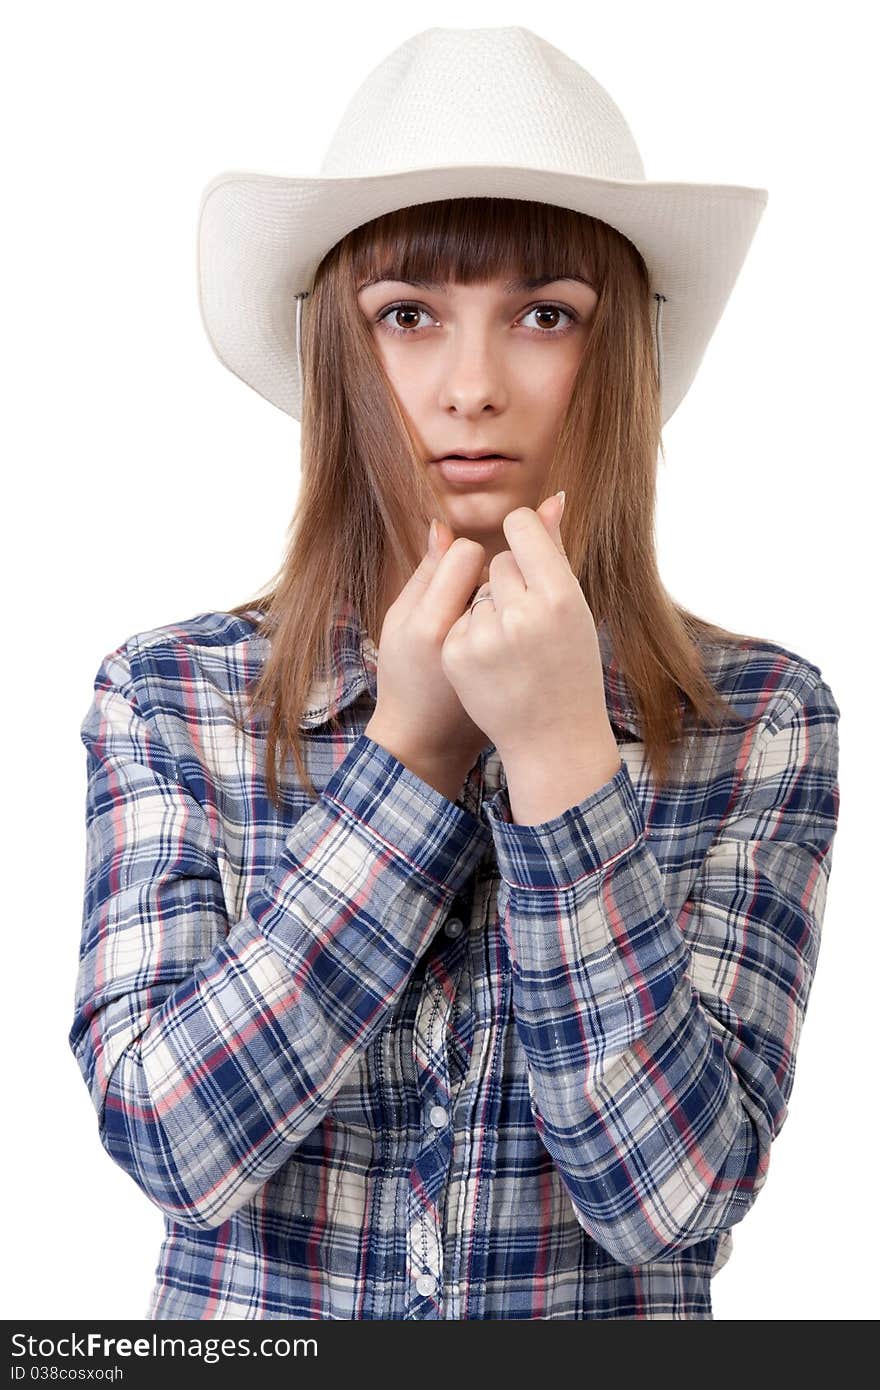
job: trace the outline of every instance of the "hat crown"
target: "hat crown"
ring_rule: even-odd
[[[523,166],[597,178],[644,181],[644,165],[626,120],[605,89],[572,59],[525,27],[511,26],[482,28],[433,27],[416,34],[391,53],[367,76],[348,104],[330,142],[319,173],[322,178],[359,178],[413,169],[456,165]]]

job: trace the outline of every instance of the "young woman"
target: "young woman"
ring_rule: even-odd
[[[159,1319],[711,1318],[710,1281],[766,1179],[771,1146],[785,1119],[817,953],[838,810],[836,701],[817,666],[771,641],[723,630],[673,602],[660,581],[654,550],[654,498],[661,427],[688,390],[767,200],[764,190],[648,182],[622,114],[587,72],[525,28],[431,29],[413,37],[371,74],[343,117],[319,179],[224,174],[205,191],[200,230],[201,303],[214,350],[235,373],[302,422],[302,480],[286,557],[268,592],[249,603],[132,635],[102,660],[82,734],[88,753],[88,857],[80,970],[71,1042],[98,1113],[101,1143],[166,1216],[149,1317]]]

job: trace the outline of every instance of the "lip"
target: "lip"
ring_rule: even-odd
[[[500,474],[515,463],[514,459],[498,455],[474,459],[460,459],[442,458],[434,462],[446,482],[475,483],[489,480]]]
[[[432,462],[438,462],[447,457],[460,458],[468,460],[476,460],[489,457],[502,457],[515,458],[515,456],[506,456],[501,454],[501,451],[494,450],[487,448],[482,448],[474,451],[462,450],[449,451],[448,455],[435,457]]]

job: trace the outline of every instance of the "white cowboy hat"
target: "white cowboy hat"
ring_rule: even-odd
[[[622,113],[597,81],[569,57],[525,27],[461,28],[432,27],[406,40],[370,73],[348,104],[316,177],[288,177],[234,170],[217,175],[202,191],[198,228],[198,271],[201,318],[219,361],[272,403],[301,419],[300,313],[320,261],[329,249],[355,227],[395,209],[436,200],[470,196],[529,199],[573,209],[611,224],[636,246],[647,265],[656,302],[655,341],[664,425],[688,391],[739,273],[768,198],[766,189],[741,186],[646,181],[640,154]]]

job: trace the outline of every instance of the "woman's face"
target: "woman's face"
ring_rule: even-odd
[[[523,289],[499,278],[483,285],[434,287],[384,279],[360,288],[357,302],[369,322],[395,395],[419,444],[423,461],[455,535],[465,535],[485,545],[488,559],[508,546],[502,528],[503,516],[521,504],[535,509],[543,499],[552,455],[587,338],[588,324],[599,296],[587,282],[574,279],[547,280]],[[490,478],[467,482],[444,475],[437,461],[443,455],[488,450],[513,459]]]

